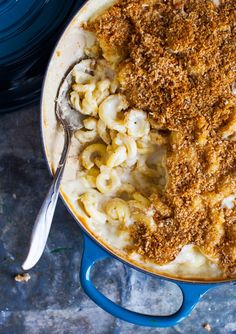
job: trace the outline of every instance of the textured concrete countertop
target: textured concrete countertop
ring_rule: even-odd
[[[209,332],[213,334],[236,334],[236,286],[230,285],[225,285],[212,290],[206,294],[190,316],[178,326],[166,329],[154,329],[138,327],[116,319],[99,308],[85,295],[81,288],[79,278],[79,272],[82,247],[82,239],[79,228],[60,201],[57,208],[47,247],[43,256],[36,268],[30,271],[31,279],[26,283],[19,283],[14,280],[14,276],[22,271],[20,266],[25,257],[32,227],[35,217],[50,184],[50,178],[42,151],[39,122],[39,107],[34,107],[11,114],[0,115],[0,334],[106,334],[150,334],[154,333],[171,334],[177,333],[192,334],[203,334]],[[96,265],[94,269],[94,281],[103,293],[122,305],[137,311],[158,314],[166,314],[176,309],[181,299],[181,294],[176,286],[147,276],[132,269],[115,260],[106,260]]]

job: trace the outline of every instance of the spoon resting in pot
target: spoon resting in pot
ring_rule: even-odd
[[[28,270],[35,266],[41,257],[45,248],[52,222],[59,194],[60,187],[69,151],[73,132],[83,127],[83,119],[81,114],[72,108],[69,103],[68,94],[72,83],[73,71],[78,69],[79,71],[81,66],[84,68],[84,63],[89,60],[83,60],[73,67],[62,81],[59,87],[56,101],[55,110],[57,118],[63,128],[65,134],[64,145],[60,160],[51,186],[36,218],[32,232],[28,255],[22,266],[23,270]]]

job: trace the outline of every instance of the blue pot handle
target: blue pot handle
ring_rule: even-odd
[[[128,310],[120,306],[113,302],[96,289],[91,280],[91,270],[96,261],[111,257],[108,253],[100,247],[86,235],[84,233],[84,248],[81,265],[80,277],[82,286],[86,294],[100,307],[109,313],[116,317],[139,326],[156,327],[169,327],[177,324],[187,317],[191,312],[202,296],[211,288],[216,286],[216,284],[194,284],[174,281],[180,288],[182,290],[183,300],[181,307],[176,313],[168,316],[155,316],[142,314]]]

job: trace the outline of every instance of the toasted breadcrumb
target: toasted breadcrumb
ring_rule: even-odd
[[[20,274],[16,275],[14,279],[16,280],[14,281],[21,282],[28,282],[31,278],[31,276],[27,273],[22,273],[24,274]]]
[[[221,0],[219,7],[209,0],[120,0],[98,18],[88,24],[86,28],[95,32],[105,57],[113,63],[114,59],[111,55],[118,54],[117,73],[123,91],[132,107],[144,110],[148,113],[152,128],[171,132],[168,137],[166,164],[168,179],[165,189],[151,196],[152,205],[155,211],[156,230],[152,230],[142,222],[138,222],[131,227],[131,232],[133,244],[128,251],[136,251],[145,258],[162,265],[174,260],[184,245],[191,243],[199,247],[204,254],[218,263],[227,278],[236,274],[236,205],[231,209],[222,208],[221,203],[224,198],[236,192],[236,143],[235,139],[236,107],[236,97],[232,89],[236,80],[236,0]]]
[[[201,326],[209,332],[212,330],[210,324],[209,323],[205,323]]]

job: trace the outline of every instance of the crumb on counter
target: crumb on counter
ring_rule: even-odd
[[[212,330],[212,329],[209,323],[204,323],[202,326],[203,328],[209,332]]]
[[[28,282],[31,278],[31,277],[28,273],[25,273],[21,274],[17,274],[14,279],[16,280],[14,281],[21,282]]]

